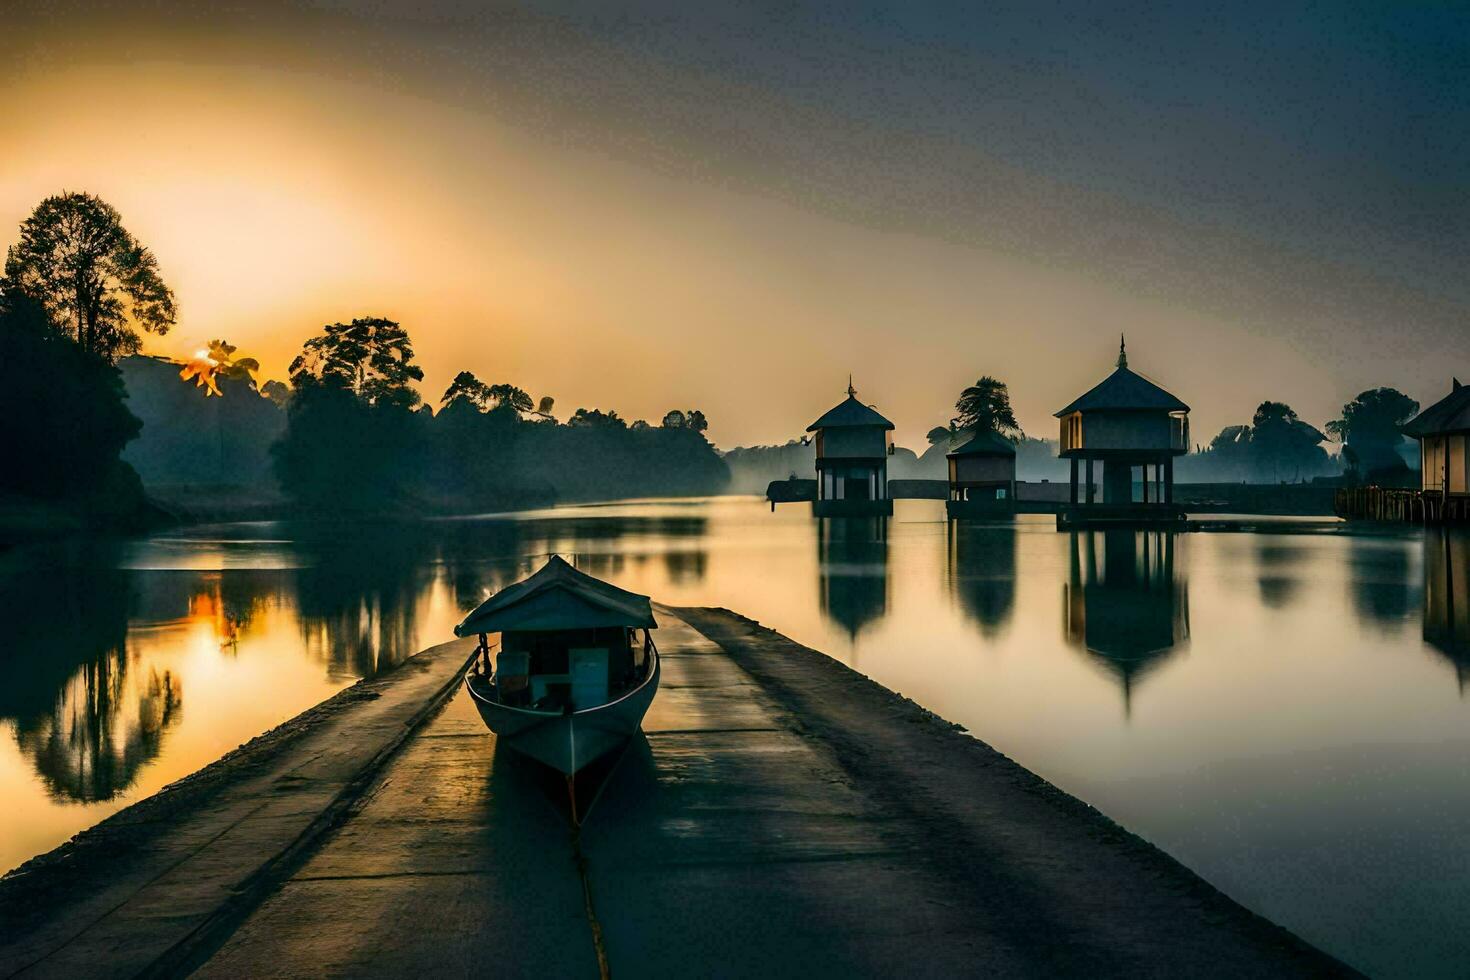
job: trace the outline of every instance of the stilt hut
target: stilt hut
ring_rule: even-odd
[[[949,490],[947,512],[950,518],[1005,516],[1015,513],[1016,453],[1014,444],[999,434],[989,430],[982,430],[952,452],[947,454]]]
[[[817,496],[812,511],[818,517],[856,516],[884,516],[892,514],[892,503],[888,493],[887,458],[892,449],[892,423],[871,407],[858,401],[850,378],[846,399],[806,428],[815,434],[815,466],[818,478]]]
[[[1118,522],[1127,523],[1181,520],[1184,511],[1173,503],[1173,458],[1189,451],[1188,406],[1166,390],[1130,369],[1122,340],[1114,373],[1055,414],[1060,421],[1060,456],[1071,462],[1069,505],[1058,518],[1063,525]],[[1096,493],[1095,466],[1101,470],[1101,500]]]
[[[1470,437],[1470,388],[1453,379],[1451,392],[1444,398],[1425,409],[1404,425],[1403,432],[1419,441],[1421,462],[1421,496],[1426,498],[1426,512],[1435,512],[1444,520],[1462,523],[1467,519],[1467,506],[1470,502]]]

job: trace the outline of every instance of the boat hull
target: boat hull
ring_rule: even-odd
[[[660,661],[655,651],[648,679],[618,699],[596,707],[565,713],[549,713],[502,705],[478,685],[476,678],[467,676],[465,683],[470,697],[485,724],[507,746],[569,776],[600,758],[625,746],[637,731],[657,691],[660,675]]]

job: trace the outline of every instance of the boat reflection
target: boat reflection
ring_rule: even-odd
[[[1000,634],[1011,618],[1015,600],[1017,533],[1014,523],[985,524],[971,521],[949,521],[947,535],[949,588],[962,611],[977,624],[983,636],[992,637]]]
[[[1070,547],[1070,577],[1064,589],[1064,624],[1067,641],[1085,652],[1120,683],[1125,715],[1131,715],[1133,692],[1138,682],[1170,656],[1189,638],[1188,594],[1181,564],[1175,565],[1176,531],[1111,529],[1071,533]]]
[[[853,641],[865,627],[886,615],[888,603],[888,519],[881,517],[817,518],[819,605],[825,618],[841,627]]]
[[[1425,531],[1424,558],[1423,640],[1446,659],[1453,668],[1462,698],[1470,675],[1470,535],[1460,529],[1430,528]]]

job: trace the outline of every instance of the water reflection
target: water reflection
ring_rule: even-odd
[[[1462,698],[1470,672],[1470,536],[1466,532],[1439,528],[1426,531],[1424,556],[1423,640],[1445,657],[1453,667]]]
[[[1401,538],[1352,537],[1349,541],[1350,590],[1354,611],[1363,624],[1389,629],[1404,626],[1421,605],[1412,569],[1412,551],[1414,542]]]
[[[986,525],[968,521],[949,521],[947,533],[949,587],[963,612],[978,625],[983,636],[994,637],[1002,631],[1012,616],[1015,598],[1017,531],[1013,523]]]
[[[0,645],[0,666],[6,681],[0,688],[0,719],[11,720],[16,743],[53,799],[87,802],[110,800],[133,783],[140,769],[159,755],[165,734],[181,718],[182,690],[178,678],[169,671],[141,667],[127,646],[129,605],[134,594],[130,574],[110,566],[117,558],[109,549],[69,545],[43,552],[13,551],[0,571],[0,607],[19,613],[8,620],[6,642]]]
[[[1310,562],[1311,552],[1300,544],[1278,538],[1259,537],[1255,543],[1259,593],[1264,606],[1274,609],[1283,609],[1296,599],[1303,585],[1303,571]]]
[[[1067,639],[1117,679],[1121,687],[1125,714],[1130,714],[1133,689],[1142,678],[1169,657],[1189,636],[1188,592],[1181,566],[1175,567],[1175,531],[1113,530],[1073,532],[1070,536],[1070,577],[1064,589],[1064,620]]]
[[[888,521],[881,517],[855,518],[817,518],[819,601],[822,614],[843,629],[854,641],[863,628],[886,615],[888,601]]]
[[[420,528],[378,527],[370,533],[325,534],[304,528],[297,544],[307,563],[297,575],[296,587],[299,624],[303,643],[310,654],[325,663],[332,679],[369,676],[403,661],[417,651],[417,601],[433,577],[434,541]]]

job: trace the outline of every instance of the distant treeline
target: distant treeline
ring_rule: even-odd
[[[249,488],[259,496],[321,513],[398,515],[512,509],[570,501],[723,492],[729,472],[702,433],[707,424],[699,411],[671,411],[655,426],[639,420],[627,425],[616,413],[579,409],[564,423],[554,419],[550,398],[533,411],[529,394],[511,385],[486,385],[466,371],[455,378],[435,413],[404,383],[377,384],[374,369],[337,375],[308,358],[296,370],[298,388],[274,387],[267,398],[250,378],[208,377],[222,397],[208,397],[180,380],[180,365],[165,359],[133,355],[120,361],[129,407],[143,422],[140,435],[124,453],[146,485],[187,509],[192,496],[206,510],[213,495],[228,488]],[[341,330],[374,348],[404,332],[389,321],[357,321]],[[337,346],[355,350],[356,340],[322,347],[323,357],[340,358]],[[411,347],[395,364],[412,367]]]

